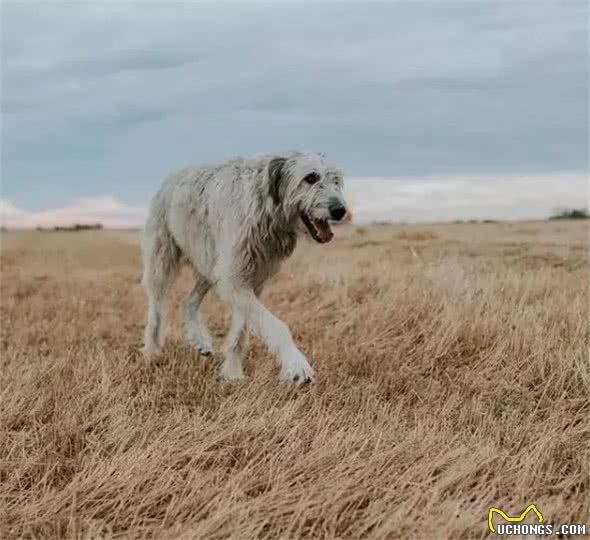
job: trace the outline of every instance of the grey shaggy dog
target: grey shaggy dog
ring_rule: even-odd
[[[214,285],[220,297],[232,306],[232,322],[223,347],[224,359],[220,375],[230,380],[243,378],[242,358],[247,327],[257,333],[269,348],[278,354],[281,365],[281,378],[303,382],[313,381],[313,371],[307,360],[295,344],[288,328],[264,306],[259,298],[266,280],[278,271],[280,263],[294,251],[298,233],[307,231],[316,242],[327,243],[334,237],[328,221],[350,218],[343,195],[343,176],[341,170],[327,162],[323,154],[295,152],[236,158],[217,165],[185,168],[169,175],[152,201],[142,240],[142,252],[144,269],[142,281],[148,302],[143,352],[148,356],[159,353],[163,344],[164,311],[166,294],[184,261],[192,266],[195,285],[183,304],[187,338],[204,356],[212,353],[212,340],[199,310],[203,297]]]

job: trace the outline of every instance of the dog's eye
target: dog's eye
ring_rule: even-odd
[[[317,183],[320,179],[319,175],[316,173],[310,173],[304,177],[305,182],[306,182],[309,184],[313,184]]]

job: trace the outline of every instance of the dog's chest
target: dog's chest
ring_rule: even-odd
[[[273,227],[269,227],[262,231],[252,230],[243,240],[240,251],[244,255],[240,269],[240,273],[244,279],[250,282],[260,284],[277,272],[281,262],[292,254],[296,246],[296,232]]]

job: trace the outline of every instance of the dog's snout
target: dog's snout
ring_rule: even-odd
[[[345,207],[340,200],[334,198],[330,200],[328,207],[329,212],[330,216],[333,220],[339,221],[346,215],[347,211]]]

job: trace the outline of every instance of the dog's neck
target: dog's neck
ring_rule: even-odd
[[[281,262],[292,254],[296,246],[297,234],[294,220],[286,220],[283,216],[272,210],[267,210],[254,222],[247,224],[241,236],[238,248],[243,255],[240,259],[240,267],[238,271],[243,281],[253,284],[260,284],[277,271]]]

